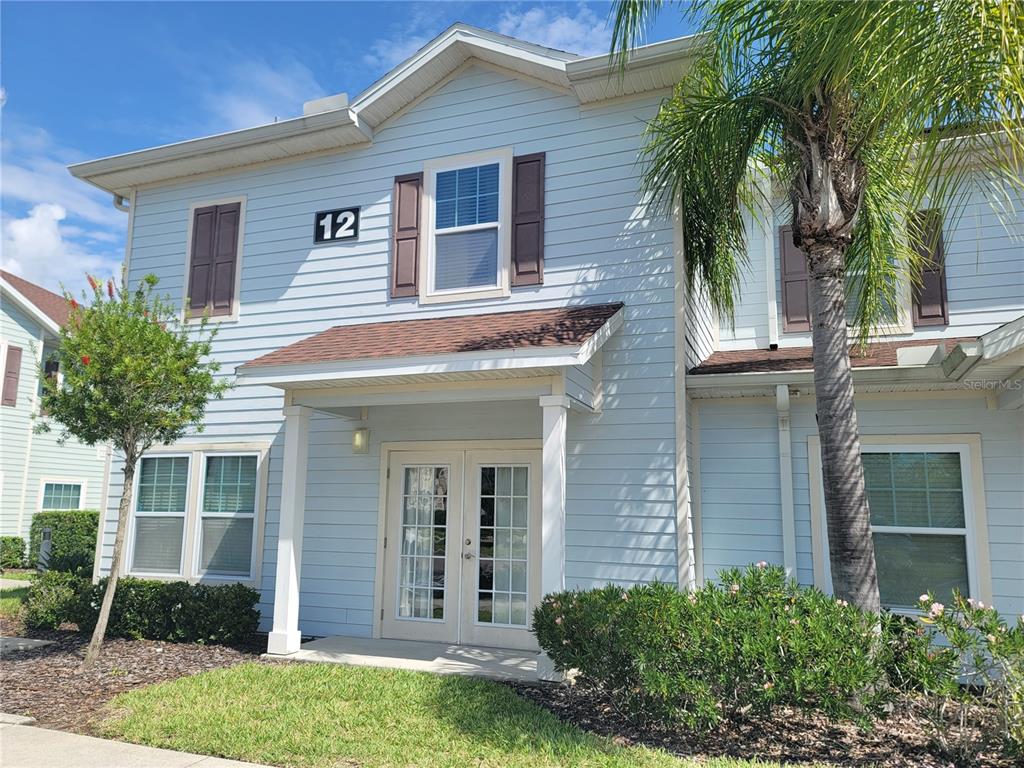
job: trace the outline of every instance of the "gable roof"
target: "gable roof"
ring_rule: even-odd
[[[262,162],[300,156],[324,150],[343,150],[372,143],[374,128],[438,84],[468,60],[479,60],[576,94],[581,103],[672,87],[685,71],[698,37],[691,36],[639,47],[632,52],[627,68],[621,74],[605,54],[585,57],[534,44],[457,22],[371,85],[349,105],[346,99],[326,100],[324,111],[254,127],[70,165],[71,174],[115,195],[126,196],[135,186],[172,180],[199,173],[228,170]]]
[[[5,270],[0,270],[0,275],[4,287],[18,303],[23,305],[25,309],[33,313],[50,331],[55,333],[59,332],[59,328],[67,322],[69,315],[68,304],[64,297]]]

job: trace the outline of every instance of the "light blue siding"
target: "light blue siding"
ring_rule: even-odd
[[[617,301],[626,303],[624,327],[604,346],[604,410],[596,415],[569,414],[566,569],[570,586],[675,580],[672,232],[666,221],[645,218],[638,194],[637,157],[642,124],[657,108],[658,96],[629,99],[581,110],[574,98],[495,70],[474,65],[377,130],[371,147],[138,191],[129,271],[132,282],[152,271],[161,278],[160,288],[180,302],[184,289],[186,236],[190,204],[246,195],[240,318],[223,324],[214,348],[226,375],[253,357],[339,324]],[[545,285],[514,290],[510,299],[421,306],[414,300],[390,300],[387,295],[391,196],[394,176],[419,170],[425,160],[510,145],[516,154],[546,152]],[[379,459],[373,455],[381,440],[541,437],[540,408],[534,401],[476,405],[370,409],[371,456],[351,456],[348,423],[328,417],[315,418],[311,445],[300,623],[304,633],[370,633],[376,539]],[[282,427],[280,392],[249,385],[235,388],[223,402],[211,404],[202,441],[272,440],[261,587],[264,624],[271,615],[279,507]],[[359,242],[312,248],[311,212],[346,205],[362,205]],[[108,567],[120,473],[112,473],[103,563]],[[587,377],[579,370],[570,383],[581,389]]]
[[[54,340],[46,329],[4,295],[0,312],[0,335],[7,344],[23,349],[16,405],[0,407],[0,472],[2,476],[2,490],[0,494],[0,535],[13,535],[28,538],[32,516],[42,508],[44,482],[78,483],[82,486],[80,507],[94,509],[100,509],[106,461],[105,448],[90,447],[72,439],[60,446],[56,424],[50,433],[34,434],[36,420],[32,416],[38,412],[38,373],[44,349],[49,353]]]

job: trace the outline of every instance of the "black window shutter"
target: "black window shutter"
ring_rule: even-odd
[[[544,208],[545,152],[514,157],[513,161],[512,252],[511,286],[535,285],[543,283],[544,249]]]
[[[911,223],[910,237],[914,247],[921,256],[920,282],[914,286],[913,297],[913,323],[914,327],[942,325],[947,325],[949,321],[947,291],[944,264],[944,246],[942,228],[942,217],[940,211],[932,209],[918,212]]]
[[[392,243],[390,273],[390,297],[395,298],[414,297],[418,292],[418,281],[421,223],[421,200],[423,181],[423,172],[395,177],[392,205]]]
[[[17,398],[22,357],[22,349],[15,346],[8,346],[5,361],[2,391],[2,398],[0,402],[4,406],[16,406]]]
[[[216,205],[196,209],[194,213],[193,224],[188,293],[189,306],[191,310],[202,312],[208,306],[210,298],[210,286],[213,264],[213,257],[216,228]]]
[[[793,242],[791,225],[779,228],[781,286],[783,317],[783,331],[788,332],[806,332],[811,330],[811,322],[809,306],[809,278],[807,260],[804,254]]]

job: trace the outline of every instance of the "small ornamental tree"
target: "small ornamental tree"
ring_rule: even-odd
[[[41,402],[43,416],[37,430],[46,432],[56,425],[62,440],[73,437],[89,445],[110,442],[123,457],[123,483],[111,568],[98,618],[83,665],[85,672],[93,668],[102,646],[121,567],[138,459],[153,445],[174,443],[191,428],[200,431],[208,400],[222,398],[230,383],[215,376],[220,366],[209,357],[216,328],[210,326],[206,317],[186,326],[169,300],[154,293],[158,278],[148,274],[135,290],[129,290],[123,278],[121,288],[111,280],[104,284],[88,276],[92,293],[83,292],[81,304],[65,292],[70,308],[69,322],[62,328],[57,355],[61,377],[45,377]]]

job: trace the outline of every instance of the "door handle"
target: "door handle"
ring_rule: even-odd
[[[475,558],[475,553],[471,552],[465,552],[463,556],[465,560],[470,560]]]

